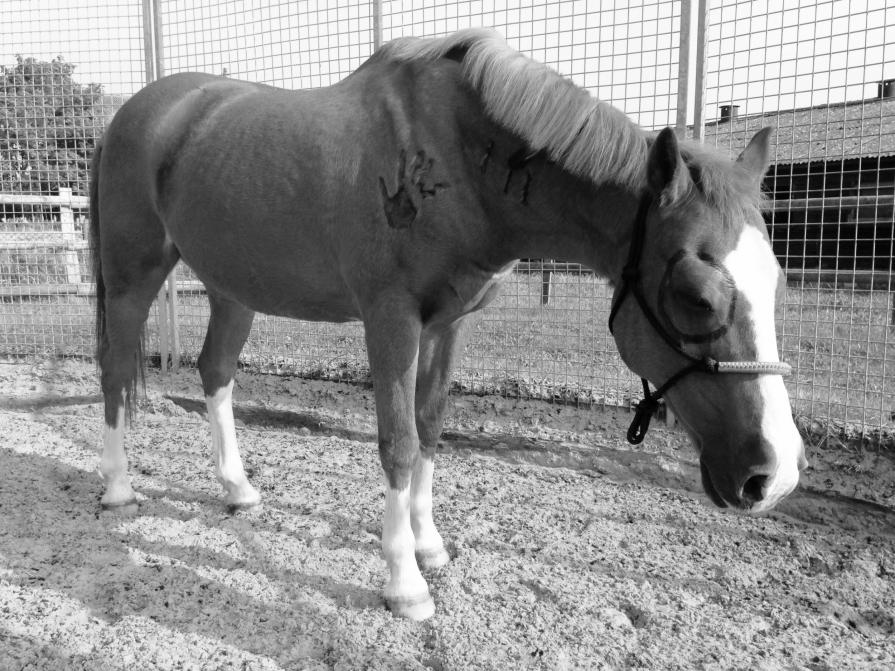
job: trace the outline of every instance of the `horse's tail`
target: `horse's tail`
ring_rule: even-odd
[[[96,359],[102,374],[103,356],[108,346],[108,337],[106,315],[106,289],[103,277],[100,240],[101,234],[101,218],[99,204],[100,172],[102,145],[102,140],[97,140],[91,164],[89,192],[90,207],[89,230],[89,242],[92,258],[92,274],[95,285],[96,297],[95,319]],[[129,419],[133,418],[137,387],[137,376],[141,379],[145,391],[144,331],[139,338],[135,354],[133,372],[126,384],[126,414]],[[115,419],[107,414],[107,420]]]
[[[92,276],[95,284],[96,296],[95,321],[96,353],[96,361],[100,363],[106,329],[105,314],[105,287],[102,275],[102,266],[100,250],[100,213],[98,203],[100,174],[100,163],[102,147],[102,140],[97,140],[92,158],[89,189],[90,210],[89,225],[89,243],[92,260]]]

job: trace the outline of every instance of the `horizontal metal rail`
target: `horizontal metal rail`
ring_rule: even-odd
[[[775,199],[768,202],[768,208],[776,212],[781,211],[787,211],[829,209],[844,209],[862,206],[872,207],[889,206],[895,205],[895,194],[881,194],[879,195],[865,195],[797,198],[783,199]]]
[[[72,250],[84,250],[89,248],[89,243],[82,239],[68,240],[63,238],[63,234],[58,231],[34,233],[30,232],[8,232],[0,231],[0,250],[22,250],[56,248],[62,248]]]
[[[0,205],[43,205],[60,207],[67,206],[73,209],[89,209],[89,198],[85,196],[80,196],[72,195],[70,190],[60,189],[60,195],[22,194],[8,194],[0,193]]]
[[[859,289],[886,290],[895,292],[895,277],[892,273],[867,270],[807,269],[791,269],[786,271],[787,284],[832,284],[853,286]],[[523,274],[551,273],[570,273],[589,275],[594,274],[590,269],[573,264],[550,261],[525,260],[516,265],[516,272]]]

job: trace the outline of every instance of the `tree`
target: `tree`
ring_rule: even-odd
[[[17,64],[11,67],[0,66],[0,192],[56,194],[60,187],[69,187],[75,194],[87,195],[89,162],[97,139],[101,136],[106,120],[106,111],[102,86],[98,84],[81,85],[72,78],[76,66],[60,56],[48,62],[17,56]]]

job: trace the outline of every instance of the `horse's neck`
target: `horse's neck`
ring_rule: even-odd
[[[507,166],[499,176],[503,184],[490,184],[491,189],[506,190],[499,199],[503,206],[510,252],[516,258],[546,258],[585,265],[601,276],[613,278],[620,272],[638,204],[639,195],[630,189],[608,184],[596,185],[570,174],[540,154],[511,174]]]
[[[388,105],[396,129],[408,136],[403,144],[415,148],[422,144],[415,136],[418,116],[424,109],[431,116],[428,135],[443,143],[440,153],[451,157],[462,146],[465,164],[466,198],[470,192],[477,192],[484,222],[466,221],[458,225],[479,229],[467,231],[466,238],[483,243],[475,251],[483,255],[482,262],[489,267],[502,267],[508,260],[522,258],[546,258],[583,264],[604,276],[614,277],[620,271],[622,251],[628,240],[639,196],[631,190],[606,184],[601,186],[572,175],[541,152],[532,153],[528,141],[496,122],[488,115],[478,94],[462,80],[460,66],[448,58],[424,64],[373,63],[362,78],[360,71],[350,79],[360,82],[367,78],[385,77],[390,82],[392,97],[405,103]],[[464,202],[457,210],[470,213]],[[450,122],[446,124],[442,115],[450,115]],[[449,193],[460,193],[454,184]]]

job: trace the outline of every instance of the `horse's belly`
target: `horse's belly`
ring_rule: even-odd
[[[233,300],[257,312],[305,320],[341,322],[359,319],[360,315],[352,295],[337,272],[323,264],[311,262],[302,254],[296,253],[296,258],[285,261],[281,258],[263,258],[247,259],[237,252],[212,256],[205,254],[190,254],[190,250],[180,250],[184,260],[204,283],[208,291]]]

